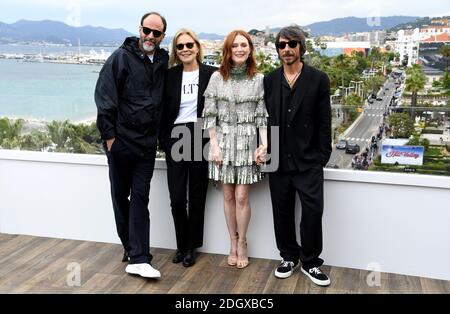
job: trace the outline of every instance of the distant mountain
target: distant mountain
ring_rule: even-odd
[[[47,20],[41,21],[33,21],[21,20],[12,24],[7,24],[0,22],[0,41],[7,42],[29,41],[33,42],[40,41],[55,43],[69,43],[73,45],[78,45],[78,40],[83,45],[116,45],[123,42],[123,38],[134,35],[122,29],[108,29],[101,27],[83,26],[85,27],[76,27],[70,26],[61,22]]]
[[[226,37],[224,35],[220,35],[213,33],[202,33],[198,34],[198,36],[200,39],[209,40],[222,40]]]
[[[432,22],[437,19],[448,20],[450,19],[450,16],[445,16],[440,18],[432,17],[434,18],[426,17],[420,18],[414,21],[412,21],[404,23],[397,25],[390,29],[392,31],[398,31],[401,29],[408,29],[421,28],[425,26],[435,25],[437,25]]]
[[[367,32],[377,30],[388,30],[400,24],[411,22],[420,18],[421,17],[405,16],[388,16],[390,17],[368,18],[364,18],[350,17],[334,19],[329,21],[315,23],[305,26],[305,28],[310,28],[312,36],[331,35],[342,35],[346,33]]]
[[[315,36],[329,35],[338,36],[346,33],[367,32],[377,30],[388,30],[400,24],[412,22],[420,18],[421,17],[405,16],[389,16],[391,17],[370,18],[366,18],[348,17],[335,19],[328,21],[314,23],[304,26],[300,26],[304,29],[310,30],[310,35]],[[270,29],[272,32],[276,33],[282,28],[279,27]]]

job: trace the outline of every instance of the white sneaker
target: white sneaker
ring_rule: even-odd
[[[143,277],[150,278],[160,278],[161,276],[160,272],[147,263],[144,263],[140,264],[130,264],[126,267],[125,271],[130,274],[139,275]]]

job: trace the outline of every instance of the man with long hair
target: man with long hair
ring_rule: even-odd
[[[278,170],[269,174],[269,182],[271,194],[276,241],[282,260],[274,275],[279,278],[289,278],[298,267],[300,259],[302,265],[301,270],[315,283],[322,286],[330,285],[330,279],[319,268],[324,262],[319,257],[322,250],[323,177],[323,168],[328,161],[331,153],[331,116],[329,80],[326,74],[305,64],[302,60],[306,50],[305,36],[299,27],[292,26],[281,29],[276,38],[276,48],[283,65],[268,75],[264,80],[265,100],[269,116],[269,126],[279,127],[279,138],[270,140],[278,140],[280,150]],[[300,198],[302,210],[300,229],[301,246],[297,243],[295,220],[295,195],[296,191]]]

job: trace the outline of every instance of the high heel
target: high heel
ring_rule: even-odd
[[[237,268],[242,269],[248,266],[249,264],[249,262],[247,254],[247,243],[245,239],[241,240],[240,238],[238,241],[238,249],[237,251],[238,255],[237,262],[236,264]],[[244,254],[242,254],[242,251],[244,251]]]
[[[235,235],[230,237],[231,241],[231,242],[236,241],[236,252],[233,254],[231,251],[231,247],[230,250],[230,254],[227,259],[227,264],[230,266],[236,266],[237,264],[238,259],[237,254],[238,241],[239,237],[237,231]]]

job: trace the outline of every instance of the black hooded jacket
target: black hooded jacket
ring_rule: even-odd
[[[115,51],[106,61],[99,75],[95,91],[95,100],[97,107],[97,126],[104,141],[115,138],[123,143],[132,151],[144,158],[149,158],[156,146],[159,128],[165,77],[168,64],[168,53],[164,50],[159,48],[155,50],[153,62],[139,49],[139,37],[128,37],[120,48]]]

